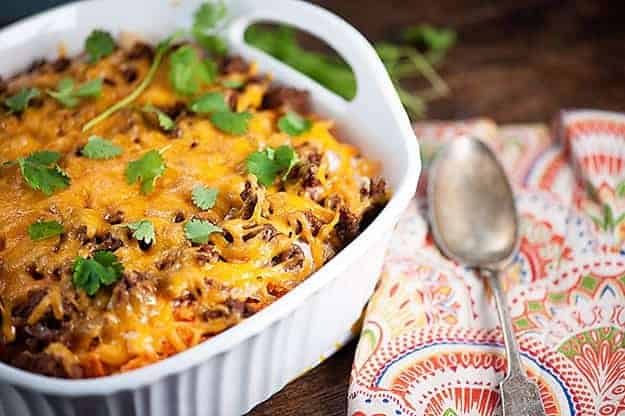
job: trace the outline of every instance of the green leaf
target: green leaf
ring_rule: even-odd
[[[82,289],[90,296],[95,295],[101,286],[108,286],[119,280],[123,271],[123,266],[112,252],[106,251],[98,251],[94,253],[92,260],[78,256],[74,264],[73,273],[73,284],[78,288]]]
[[[36,98],[40,96],[40,91],[36,88],[22,88],[19,92],[12,96],[5,99],[4,101],[5,105],[9,108],[9,113],[19,113],[25,110],[29,103],[31,99]]]
[[[48,94],[63,104],[64,106],[72,108],[79,104],[79,98],[88,97],[96,97],[101,94],[102,86],[102,80],[99,79],[88,81],[74,89],[74,81],[70,78],[66,78],[59,81],[57,85],[57,91],[49,90]]]
[[[29,225],[28,229],[28,233],[31,240],[36,241],[47,239],[62,234],[64,229],[62,225],[57,221],[51,220],[53,221],[38,221]]]
[[[127,226],[133,233],[132,235],[136,240],[141,241],[148,245],[152,244],[155,240],[155,232],[153,224],[148,220],[142,220],[127,224]]]
[[[193,100],[190,105],[191,110],[197,113],[203,113],[226,112],[230,110],[226,102],[224,94],[217,92],[210,92],[199,97]]]
[[[196,219],[192,219],[185,224],[184,229],[185,237],[192,242],[198,244],[204,244],[208,242],[209,237],[212,233],[219,232],[223,232],[222,228],[216,226],[208,221],[204,220]]]
[[[169,78],[173,88],[178,93],[182,95],[191,95],[197,93],[203,84],[209,84],[214,81],[215,76],[213,64],[209,61],[205,62],[201,61],[196,50],[190,44],[179,48],[170,55],[170,67]]]
[[[128,184],[133,184],[137,182],[141,182],[141,192],[144,194],[148,194],[153,191],[156,179],[164,173],[166,167],[161,154],[156,150],[151,150],[144,154],[141,158],[129,163],[125,172]]]
[[[167,114],[156,107],[150,104],[143,106],[143,111],[148,113],[152,113],[156,114],[160,126],[163,130],[167,131],[171,131],[175,127],[175,123]]]
[[[615,190],[617,195],[620,197],[621,197],[625,196],[625,180],[618,183]]]
[[[193,23],[191,31],[197,42],[205,49],[209,52],[218,55],[224,55],[227,51],[227,47],[225,41],[216,33],[219,25],[225,18],[227,14],[227,10],[223,0],[216,3],[205,2],[195,12],[193,18]]]
[[[93,30],[86,40],[85,43],[85,49],[89,57],[89,62],[95,62],[104,57],[111,55],[115,49],[115,42],[110,33],[100,30]]]
[[[230,79],[226,79],[221,82],[222,86],[233,89],[238,89],[245,85],[245,83],[239,80]]]
[[[217,189],[208,188],[202,185],[196,185],[192,191],[192,200],[195,205],[199,208],[203,210],[207,210],[214,207],[218,193]]]
[[[133,91],[128,95],[85,124],[82,130],[84,132],[89,130],[97,124],[106,119],[116,112],[130,104],[139,97],[152,81],[163,58],[170,48],[172,43],[175,38],[181,35],[181,32],[177,32],[163,40],[157,45],[156,54],[148,72],[145,77]]]
[[[92,159],[110,159],[119,156],[122,152],[122,148],[114,144],[110,141],[97,136],[91,136],[86,144],[81,151],[81,154],[86,157]]]
[[[312,122],[296,113],[291,111],[289,111],[283,116],[279,119],[278,124],[279,129],[283,132],[291,136],[298,136],[308,131],[312,128]]]
[[[299,161],[296,153],[290,146],[282,145],[276,149],[268,148],[262,151],[254,152],[248,156],[246,163],[248,172],[256,176],[258,182],[265,186],[271,186],[280,172],[283,172],[282,180],[286,180],[291,170]]]
[[[248,129],[248,123],[252,116],[251,113],[246,112],[238,113],[227,111],[219,111],[212,114],[210,118],[211,122],[221,131],[233,135],[241,135],[246,133]]]
[[[429,49],[437,51],[444,51],[450,48],[455,44],[457,36],[454,30],[443,28],[436,28],[430,25],[422,24],[423,25],[411,26],[405,29],[402,34],[403,41],[412,42],[423,42]]]
[[[59,153],[48,151],[40,151],[32,154],[26,158],[19,158],[17,162],[24,180],[35,190],[41,190],[44,194],[48,196],[58,190],[66,189],[70,183],[70,178],[59,166],[55,164],[61,157]]]

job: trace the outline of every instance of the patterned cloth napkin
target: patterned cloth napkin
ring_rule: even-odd
[[[493,148],[502,161],[515,188],[521,224],[520,253],[503,280],[526,372],[539,386],[547,415],[625,415],[625,115],[595,111],[569,111],[561,113],[551,129],[541,125],[518,125],[499,127],[485,119],[462,122],[416,124],[425,170],[416,197],[397,227],[379,285],[368,307],[354,363],[349,394],[349,416],[427,416],[495,415],[500,413],[498,385],[506,371],[502,335],[497,322],[495,306],[489,290],[474,273],[442,256],[433,244],[424,215],[428,161],[439,146],[463,133],[479,137]]]

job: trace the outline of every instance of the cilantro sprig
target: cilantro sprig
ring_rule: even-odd
[[[146,153],[140,158],[129,163],[125,172],[128,184],[133,184],[140,181],[141,187],[141,191],[145,196],[154,190],[156,179],[162,175],[166,168],[163,157],[159,151],[155,150],[151,150]]]
[[[192,191],[192,200],[195,206],[196,206],[202,210],[207,210],[214,207],[218,193],[218,190],[216,189],[209,188],[203,185],[196,185]]]
[[[102,286],[110,286],[119,280],[123,271],[123,266],[112,252],[108,251],[96,251],[91,258],[77,257],[74,264],[72,280],[74,285],[78,288],[83,290],[90,296],[95,295]]]
[[[150,104],[146,104],[141,110],[147,113],[152,113],[156,115],[160,127],[165,131],[172,131],[175,127],[175,123],[165,112]]]
[[[312,128],[312,122],[309,120],[292,111],[289,111],[283,116],[279,119],[278,124],[279,129],[283,132],[291,136],[298,136],[308,131]]]
[[[70,78],[64,78],[57,83],[57,90],[47,90],[48,94],[67,107],[72,108],[78,105],[80,101],[80,98],[91,97],[96,97],[100,96],[102,89],[102,79],[97,79],[88,81],[76,87],[75,86],[75,82]]]
[[[241,135],[246,133],[248,129],[248,125],[251,118],[252,114],[248,112],[243,112],[239,113],[230,111],[219,111],[211,114],[210,119],[213,124],[221,131],[233,135]]]
[[[102,121],[106,119],[116,112],[130,104],[139,97],[152,81],[161,62],[166,53],[169,51],[175,38],[181,35],[181,32],[177,32],[160,42],[157,46],[155,56],[149,69],[145,77],[129,95],[117,102],[84,125],[82,130],[84,132],[89,130]]]
[[[211,234],[221,232],[224,230],[220,227],[215,225],[208,221],[199,219],[192,219],[185,224],[184,229],[184,233],[186,238],[192,242],[198,244],[203,244],[207,243]]]
[[[123,151],[122,148],[114,144],[110,141],[98,136],[91,136],[89,139],[87,144],[81,149],[81,155],[91,159],[111,159],[121,155]]]
[[[229,111],[224,94],[220,92],[211,92],[203,95],[193,100],[190,105],[191,110],[196,113],[210,113],[224,111]]]
[[[206,50],[211,53],[217,55],[224,55],[227,51],[227,47],[225,41],[218,33],[220,23],[226,18],[227,10],[223,0],[216,3],[210,3],[206,2],[201,5],[194,14],[191,32],[196,41]]]
[[[169,79],[172,86],[177,93],[183,95],[192,95],[198,92],[202,85],[212,83],[216,77],[217,69],[216,64],[211,59],[201,60],[196,49],[188,44],[179,48],[171,54],[169,60],[170,64]]]
[[[133,230],[132,237],[139,241],[141,241],[147,245],[151,245],[155,240],[155,230],[152,222],[148,220],[141,220],[126,224],[126,225],[132,232]]]
[[[23,178],[28,185],[35,190],[39,190],[49,197],[55,191],[64,189],[68,187],[70,183],[70,177],[56,164],[61,157],[61,153],[50,151],[36,151],[25,158],[19,158],[15,161],[5,162],[2,166],[18,165]]]
[[[103,58],[112,54],[115,49],[115,41],[109,32],[98,30],[93,30],[86,40],[85,43],[85,49],[88,55],[88,59],[91,64]]]
[[[10,113],[20,113],[26,109],[31,99],[36,98],[40,96],[40,91],[36,88],[23,88],[14,95],[9,97],[4,100],[4,104],[8,107]]]
[[[44,240],[58,235],[62,234],[64,230],[63,225],[57,221],[53,220],[49,221],[40,221],[42,220],[36,222],[29,225],[28,230],[28,234],[31,240],[36,241]]]
[[[271,148],[267,148],[262,151],[257,151],[250,154],[246,161],[247,171],[257,177],[258,182],[265,186],[269,186],[273,184],[279,173],[282,173],[282,179],[286,180],[291,170],[299,161],[296,153],[292,147],[286,145],[282,145],[275,149]]]

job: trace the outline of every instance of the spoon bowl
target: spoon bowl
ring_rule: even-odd
[[[431,169],[428,193],[430,218],[435,239],[446,255],[470,267],[500,268],[508,262],[517,249],[518,241],[518,219],[512,189],[501,166],[489,148],[479,140],[464,137],[453,141],[441,150]]]

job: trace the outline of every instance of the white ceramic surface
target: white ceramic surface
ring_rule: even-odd
[[[392,199],[378,217],[360,236],[320,270],[273,305],[208,341],[161,362],[124,374],[89,380],[65,380],[48,378],[22,371],[0,363],[0,416],[41,416],[62,415],[221,416],[242,414],[269,397],[290,381],[332,353],[352,336],[351,330],[373,290],[381,268],[385,249],[394,226],[416,188],[420,169],[417,142],[408,119],[381,62],[366,39],[343,20],[316,6],[295,0],[232,0],[227,2],[231,19],[225,30],[231,51],[258,63],[261,70],[273,73],[275,81],[310,90],[315,111],[337,121],[342,136],[358,146],[367,155],[382,162],[385,176],[393,189]],[[117,34],[123,31],[139,34],[147,40],[155,41],[182,27],[189,27],[193,12],[201,0],[92,0],[67,5],[22,21],[0,31],[0,75],[5,77],[23,69],[36,57],[54,58],[62,43],[70,55],[80,52],[85,38],[93,28],[102,28]],[[242,34],[248,25],[259,20],[287,23],[314,34],[324,40],[343,56],[355,71],[358,87],[357,97],[349,103],[308,78],[244,43]]]

